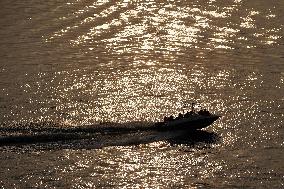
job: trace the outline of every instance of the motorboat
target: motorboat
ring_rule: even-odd
[[[168,130],[183,130],[192,131],[205,128],[209,126],[219,118],[222,116],[214,114],[213,114],[209,112],[209,111],[205,109],[201,109],[200,111],[196,112],[194,109],[194,103],[192,103],[192,106],[191,111],[184,114],[180,114],[175,118],[173,118],[173,116],[168,117],[164,116],[164,121],[155,123],[154,128],[157,130],[167,131]]]

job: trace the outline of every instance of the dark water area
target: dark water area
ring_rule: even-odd
[[[1,188],[284,188],[284,125],[284,39],[284,1],[280,0],[226,0],[159,1],[151,0],[138,1],[86,0],[56,0],[48,1],[36,0],[0,0],[0,184]],[[181,132],[161,132],[146,129],[155,122],[161,121],[165,115],[176,115],[193,101],[223,116],[206,129],[189,133]]]

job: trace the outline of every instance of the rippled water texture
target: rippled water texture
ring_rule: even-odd
[[[283,120],[284,116],[284,49],[283,44],[284,0],[222,0],[162,1],[62,0],[38,1],[28,0],[0,1],[0,137],[23,137],[27,143],[7,144],[1,143],[0,152],[0,185],[4,188],[21,188],[28,187],[51,188],[123,188],[269,188],[281,188],[284,184],[283,142],[284,138]],[[107,122],[107,127],[115,127],[119,125],[125,127],[146,127],[149,123],[161,120],[164,115],[176,114],[183,111],[185,105],[192,101],[198,102],[211,111],[224,116],[205,131],[185,136],[181,133],[139,131],[141,132],[108,134],[82,131],[70,132],[73,128],[93,127],[97,128],[104,127],[103,122]],[[68,141],[60,141],[61,137],[67,137]],[[60,133],[54,131],[64,128]]]

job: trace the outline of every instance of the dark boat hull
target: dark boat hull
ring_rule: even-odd
[[[215,115],[212,115],[208,116],[200,116],[193,119],[192,118],[188,119],[174,120],[175,121],[165,122],[159,122],[155,124],[154,128],[155,130],[164,131],[177,130],[181,130],[192,131],[205,128],[212,124],[213,122],[217,120],[220,116]]]

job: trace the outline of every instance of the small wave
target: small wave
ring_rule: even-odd
[[[151,126],[155,124],[144,122],[131,122],[122,124],[109,122],[97,124],[91,125],[71,127],[60,127],[53,124],[42,123],[38,123],[18,124],[17,126],[7,127],[1,127],[0,130],[1,135],[0,140],[0,146],[7,145],[23,144],[52,142],[63,141],[77,140],[86,139],[91,139],[103,134],[104,135],[111,135],[116,134],[131,133],[141,131],[151,130]],[[51,126],[53,127],[46,127],[46,125]]]

